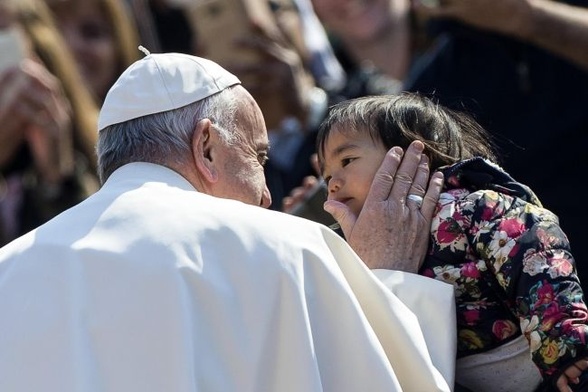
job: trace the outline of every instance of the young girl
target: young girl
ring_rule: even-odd
[[[340,103],[331,109],[318,134],[317,149],[323,177],[328,187],[328,203],[338,202],[357,216],[361,210],[375,173],[387,151],[393,146],[407,147],[414,140],[422,141],[432,170],[442,170],[446,179],[431,229],[429,251],[418,274],[451,283],[455,288],[457,316],[458,352],[456,383],[476,391],[535,391],[538,387],[566,391],[575,388],[587,366],[588,313],[568,241],[553,213],[545,209],[531,190],[513,179],[495,163],[497,159],[487,133],[469,116],[446,109],[419,95],[406,93],[401,95],[365,97]],[[412,197],[406,203],[419,203],[419,197]]]

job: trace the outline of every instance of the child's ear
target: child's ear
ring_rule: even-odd
[[[196,168],[202,180],[206,181],[210,183],[215,183],[218,179],[218,169],[216,166],[216,162],[213,158],[216,146],[213,139],[214,132],[212,128],[213,126],[209,119],[203,119],[197,123],[195,130],[192,137],[192,153]]]

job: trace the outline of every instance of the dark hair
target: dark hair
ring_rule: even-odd
[[[468,114],[447,109],[426,97],[416,93],[404,92],[396,95],[368,96],[344,101],[331,107],[327,116],[319,128],[317,139],[317,149],[319,161],[323,162],[325,143],[334,127],[341,133],[355,133],[368,131],[373,141],[381,141],[387,149],[396,146],[406,149],[413,140],[421,140],[425,145],[425,152],[430,159],[431,170],[463,160],[477,156],[486,158],[498,163],[498,157],[494,150],[494,145],[489,134]]]

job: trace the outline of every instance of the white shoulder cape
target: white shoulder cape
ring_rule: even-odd
[[[324,226],[303,219],[198,193],[179,175],[158,165],[129,164],[116,171],[99,192],[46,224],[0,249],[0,392],[110,392],[319,391],[450,391],[453,385],[455,354],[453,287],[420,276],[390,271],[376,271],[381,281],[370,272],[341,238]]]

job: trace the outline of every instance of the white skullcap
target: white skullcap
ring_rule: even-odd
[[[100,112],[98,122],[98,131],[111,125],[152,114],[179,108],[203,99],[219,92],[229,87],[240,83],[239,79],[216,63],[206,59],[190,55],[178,53],[164,53],[160,54],[149,54],[126,69],[110,89],[106,97]]]

